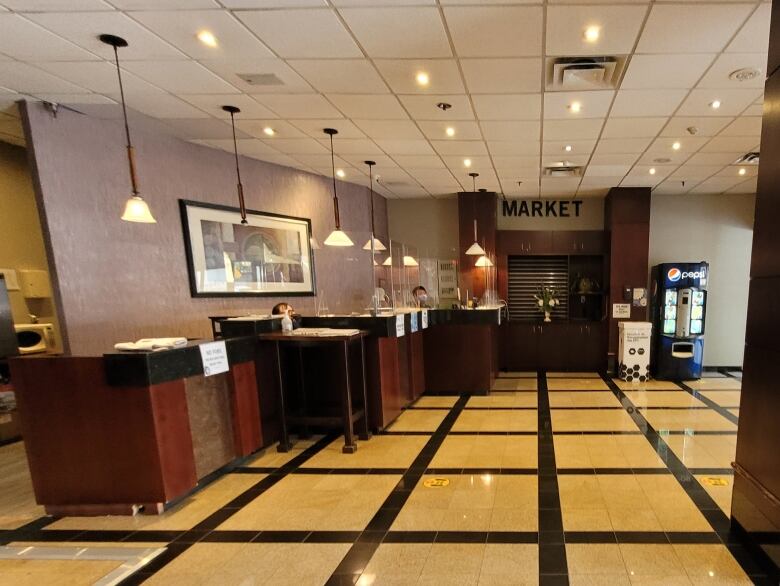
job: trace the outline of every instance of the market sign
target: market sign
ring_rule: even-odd
[[[604,225],[604,200],[600,198],[568,199],[551,199],[532,198],[528,199],[499,199],[497,211],[498,220],[497,224],[498,230],[602,230]]]

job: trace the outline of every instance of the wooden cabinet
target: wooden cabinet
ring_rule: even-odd
[[[501,326],[501,360],[500,369],[505,370],[534,370],[541,369],[553,371],[599,371],[604,369],[606,364],[606,352],[603,322],[559,322],[543,323],[509,322]]]
[[[602,254],[605,250],[605,240],[603,231],[554,231],[552,234],[552,252],[558,254]]]
[[[547,254],[566,255],[598,255],[606,252],[606,239],[603,231],[499,231],[498,236],[498,247],[499,255],[543,255]]]

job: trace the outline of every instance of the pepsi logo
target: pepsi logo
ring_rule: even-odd
[[[668,278],[671,282],[675,282],[680,280],[682,274],[679,268],[673,268],[668,271]]]
[[[676,282],[682,279],[686,278],[701,279],[705,278],[706,274],[704,268],[700,271],[690,272],[683,272],[678,268],[675,267],[670,269],[667,274],[667,277],[670,282]]]

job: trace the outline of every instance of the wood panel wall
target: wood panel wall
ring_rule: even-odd
[[[462,192],[458,194],[459,246],[459,282],[462,296],[466,296],[466,288],[471,296],[480,298],[484,293],[485,285],[484,269],[474,266],[478,257],[466,255],[465,252],[474,241],[474,233],[473,222],[476,217],[478,238],[480,245],[489,253],[495,256],[496,250],[497,215],[497,195],[492,192]]]

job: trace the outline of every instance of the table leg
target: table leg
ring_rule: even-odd
[[[288,452],[292,447],[289,438],[287,428],[283,376],[280,342],[276,341],[275,345],[278,380],[281,435],[279,443],[277,447],[277,452]]]
[[[361,353],[362,394],[362,404],[364,412],[361,428],[360,427],[359,439],[364,440],[369,440],[371,437],[371,433],[369,427],[369,411],[367,403],[366,361],[365,356],[365,340],[362,336],[360,339]]]
[[[308,413],[306,392],[305,383],[305,375],[303,357],[303,347],[299,345],[298,347],[299,379],[300,385],[299,394],[300,406],[305,417]],[[302,438],[307,439],[311,437],[311,433],[308,425],[301,426],[299,437]]]
[[[344,428],[345,444],[342,449],[343,453],[353,453],[357,451],[357,446],[354,437],[352,417],[352,403],[350,383],[349,356],[349,345],[348,341],[344,341],[343,345],[344,349],[344,361],[345,383],[343,389],[342,404]]]

